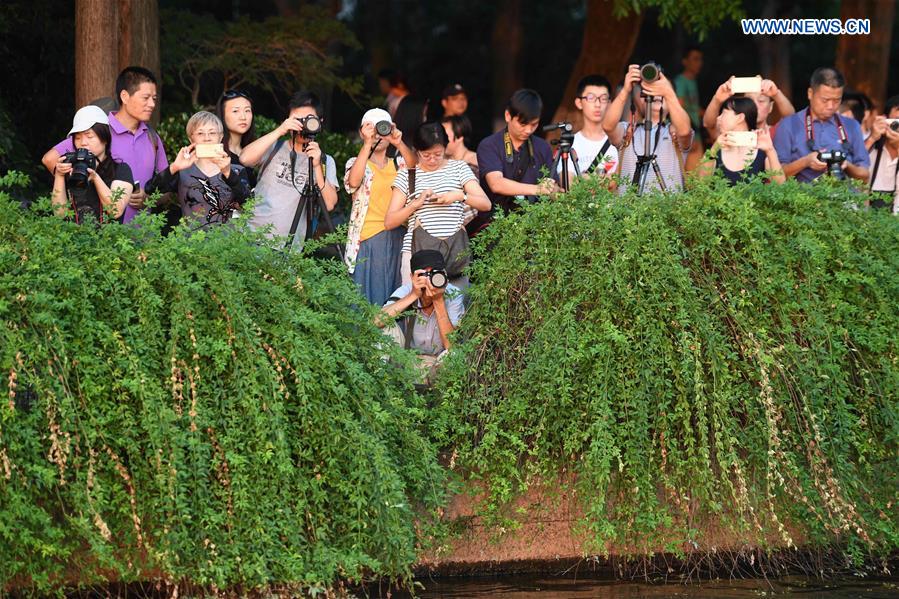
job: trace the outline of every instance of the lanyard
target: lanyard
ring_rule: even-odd
[[[877,150],[876,157],[870,179],[869,192],[874,192],[873,188],[877,175],[883,152],[885,148],[885,144],[880,144]],[[892,192],[884,192],[895,194],[897,187],[897,177],[899,177],[899,156],[897,159],[894,173],[893,190]]]
[[[812,122],[812,118],[809,109],[806,109],[805,121],[806,135],[806,139],[807,145],[810,151],[816,151],[814,140],[814,136]],[[840,143],[847,152],[848,154],[848,137],[838,114],[833,114],[836,121]]]

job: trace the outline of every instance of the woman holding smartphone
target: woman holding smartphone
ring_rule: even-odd
[[[183,217],[205,218],[205,223],[224,223],[230,218],[232,211],[238,209],[250,194],[245,168],[231,164],[231,159],[222,146],[223,128],[221,120],[212,113],[202,111],[192,115],[185,128],[191,144],[180,149],[175,159],[168,168],[156,174],[145,187],[147,193],[151,195],[155,191],[177,193]]]
[[[749,98],[732,96],[722,104],[722,109],[717,119],[717,128],[719,135],[712,149],[715,159],[704,162],[698,170],[700,176],[709,176],[715,171],[720,172],[732,187],[744,179],[765,171],[779,171],[770,179],[777,183],[783,183],[785,178],[769,132],[767,128],[750,130],[750,124],[755,127],[758,115],[755,101]]]
[[[424,231],[418,235],[438,240],[448,240],[458,235],[460,230],[464,233],[463,219],[466,206],[482,211],[490,211],[491,203],[467,164],[463,161],[447,159],[446,150],[449,141],[446,132],[440,123],[424,123],[416,130],[413,137],[413,146],[416,151],[417,168],[399,171],[393,184],[393,192],[384,223],[387,231],[408,223],[407,232],[404,238],[401,255],[401,269],[403,285],[411,282],[410,261],[413,248],[413,238],[419,228]],[[467,283],[464,276],[451,275],[451,283],[463,289]],[[451,273],[456,256],[445,256],[447,266]],[[410,173],[414,173],[414,186],[410,192]],[[467,246],[467,235],[463,241]]]

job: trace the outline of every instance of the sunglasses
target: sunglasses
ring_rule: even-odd
[[[239,97],[244,98],[252,102],[252,98],[244,92],[237,90],[232,89],[224,92],[222,96],[223,100],[229,100],[234,99]]]

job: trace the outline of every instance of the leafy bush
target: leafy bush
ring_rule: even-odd
[[[534,205],[493,225],[475,241],[481,256],[472,267],[471,305],[459,334],[469,338],[446,367],[436,433],[439,443],[456,448],[458,466],[487,490],[480,509],[496,523],[513,524],[511,501],[533,485],[573,490],[583,510],[589,551],[607,552],[607,541],[640,553],[664,547],[677,552],[688,546],[720,547],[721,538],[767,546],[836,542],[856,555],[899,548],[899,419],[899,221],[888,215],[850,208],[861,198],[844,189],[825,185],[765,185],[761,180],[732,189],[715,179],[679,196],[618,197],[596,186],[581,184],[566,198]]]
[[[91,585],[111,577],[127,581],[153,579],[204,585],[328,584],[338,577],[405,576],[416,557],[416,523],[424,526],[440,501],[444,481],[434,448],[422,431],[423,404],[413,391],[408,362],[371,323],[373,308],[357,308],[359,296],[339,265],[278,253],[239,226],[160,237],[158,217],[141,216],[137,226],[78,226],[57,218],[38,218],[19,209],[0,193],[0,323],[0,488],[0,588],[23,585],[42,591],[68,584]]]
[[[359,145],[340,133],[328,131],[323,131],[318,137],[319,142],[325,152],[334,158],[339,185],[338,190],[338,204],[334,211],[348,215],[353,201],[342,185],[344,167],[348,159],[357,155],[359,151]],[[186,133],[186,125],[192,113],[178,113],[169,116],[162,120],[157,129],[162,140],[170,161],[181,147],[189,145],[189,141]],[[258,136],[264,135],[275,129],[281,123],[262,115],[256,114],[254,119]]]

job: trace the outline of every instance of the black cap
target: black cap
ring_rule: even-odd
[[[442,253],[436,250],[419,250],[410,257],[410,268],[413,273],[419,270],[424,269],[429,267],[435,270],[445,270],[445,261]]]
[[[454,83],[444,88],[441,98],[444,99],[453,96],[461,94],[468,94],[462,85],[458,83]]]

